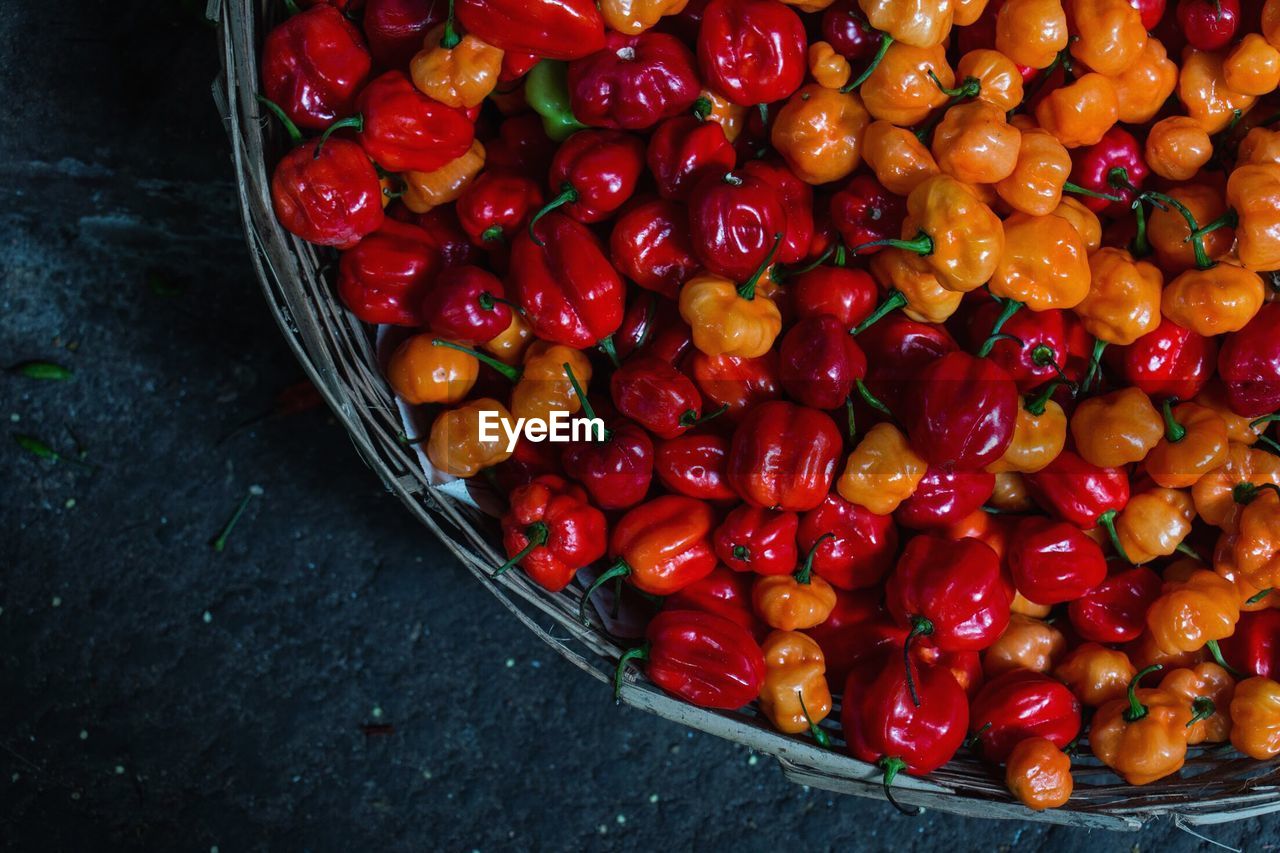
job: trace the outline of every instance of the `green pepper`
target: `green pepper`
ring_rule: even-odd
[[[576,119],[570,108],[567,87],[567,65],[563,62],[543,59],[527,73],[525,95],[530,107],[542,117],[544,129],[548,136],[555,141],[562,141],[575,132],[586,127]]]

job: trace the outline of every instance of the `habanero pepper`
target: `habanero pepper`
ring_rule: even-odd
[[[1170,489],[1190,487],[1201,477],[1227,461],[1228,439],[1225,421],[1216,412],[1195,403],[1181,403],[1174,407],[1171,400],[1166,399],[1163,405],[1165,434],[1149,452],[1144,463],[1145,470],[1157,484]]]
[[[1019,65],[1039,69],[1048,68],[1069,45],[1067,16],[1059,0],[1005,0],[998,8],[995,24],[995,48]]]
[[[1267,487],[1242,493],[1240,498],[1245,504],[1239,515],[1238,530],[1233,534],[1224,534],[1215,554],[1215,564],[1221,573],[1228,569],[1239,583],[1246,583],[1260,591],[1280,586],[1280,499],[1275,491]]]
[[[729,458],[729,483],[743,500],[753,506],[800,512],[811,510],[821,504],[830,490],[842,442],[839,432],[831,418],[824,412],[783,401],[768,401],[751,410],[735,430]]]
[[[1092,145],[1100,141],[1118,119],[1119,102],[1111,80],[1098,73],[1087,73],[1068,84],[1051,91],[1041,99],[1035,108],[1035,117],[1038,124],[1056,136],[1066,148],[1071,149]]]
[[[742,707],[756,698],[765,682],[766,668],[763,652],[746,628],[721,615],[693,610],[664,610],[656,615],[647,625],[644,645],[623,654],[618,664],[614,682],[615,700],[619,700],[627,665],[632,661],[643,661],[649,678],[663,690],[698,707],[731,710]]]
[[[1166,581],[1162,593],[1149,607],[1147,613],[1147,625],[1153,639],[1158,648],[1166,653],[1193,652],[1231,635],[1239,618],[1238,603],[1234,585],[1211,570],[1200,569],[1192,571],[1185,581]]]
[[[1015,588],[1033,604],[1052,605],[1077,600],[1106,580],[1107,566],[1101,547],[1091,538],[1072,525],[1042,517],[1032,516],[1020,520],[1009,543],[1005,557]]]
[[[830,714],[832,707],[831,694],[825,675],[825,662],[822,650],[817,642],[799,631],[774,631],[766,637],[762,644],[766,667],[766,673],[760,695],[760,710],[780,732],[795,734],[811,731],[820,744],[826,736],[816,726]]]
[[[717,408],[725,407],[724,418],[730,422],[736,422],[757,405],[781,397],[777,353],[773,350],[758,358],[747,359],[729,355],[709,356],[695,349],[689,356],[685,366],[705,400]]]
[[[814,234],[816,230],[813,209],[813,189],[798,177],[784,163],[773,160],[752,159],[744,163],[737,172],[745,178],[757,179],[767,185],[780,204],[783,218],[780,230],[783,236],[775,254],[775,260],[781,263],[796,263],[824,250],[826,246],[818,246],[820,235]]]
[[[690,197],[689,228],[694,254],[711,274],[735,281],[745,281],[765,263],[786,229],[786,215],[775,188],[771,183],[756,175],[730,172],[720,176],[706,176],[694,189]]]
[[[1205,522],[1231,533],[1238,529],[1240,512],[1261,488],[1271,486],[1280,487],[1280,457],[1265,451],[1255,449],[1233,440],[1228,447],[1226,460],[1221,466],[1206,473],[1192,486],[1191,494],[1197,513]]]
[[[1089,254],[1090,285],[1084,299],[1074,307],[1086,330],[1097,339],[1109,344],[1128,345],[1159,328],[1163,276],[1155,265],[1134,258],[1126,250],[1115,247],[1106,247]]]
[[[739,287],[731,280],[715,274],[698,274],[685,283],[679,293],[679,314],[690,327],[694,346],[705,355],[712,357],[727,355],[744,358],[759,358],[765,356],[773,347],[782,326],[781,313],[773,300],[757,291],[757,286],[770,261],[768,255],[761,266]],[[778,233],[774,245],[775,250],[782,237]]]
[[[925,120],[933,110],[947,103],[949,97],[943,90],[955,86],[955,75],[947,60],[943,45],[922,48],[895,41],[889,44],[878,64],[874,65],[857,90],[865,107],[872,117],[902,127],[910,126]]]
[[[1260,676],[1266,678],[1273,678],[1280,674],[1280,610],[1266,609],[1258,611],[1242,613],[1231,636],[1223,639],[1220,645],[1224,659],[1235,668],[1247,676]]]
[[[1024,311],[1019,308],[1020,302],[1006,300],[986,300],[971,314],[970,329],[977,352],[1001,367],[1015,382],[1020,392],[1031,393],[1053,380],[1078,381],[1083,377],[1090,341],[1082,323],[1074,313],[1055,309],[1040,311]]]
[[[901,200],[926,179],[941,173],[928,147],[909,130],[882,120],[870,122],[863,131],[861,156],[875,176],[860,174],[853,177],[847,187],[855,199],[868,199],[856,204],[841,201],[840,206],[874,211],[885,208],[901,215],[890,216],[881,229],[871,227],[881,217],[853,216],[848,218],[863,224],[864,236],[855,231],[850,234],[841,229],[847,245],[854,246],[900,233],[900,223],[905,214],[905,206]],[[833,196],[832,205],[833,216],[839,221],[837,202]],[[863,252],[868,254],[874,247]]]
[[[1089,398],[1079,402],[1069,422],[1077,454],[1090,464],[1105,468],[1122,466],[1143,460],[1164,435],[1165,429],[1160,413],[1140,388],[1128,386],[1104,395]]]
[[[1188,115],[1199,123],[1208,134],[1215,134],[1225,129],[1238,111],[1242,113],[1248,112],[1256,100],[1254,96],[1234,92],[1226,85],[1223,65],[1226,54],[1189,49],[1183,55],[1178,82],[1177,95]]]
[[[796,538],[799,517],[794,513],[741,505],[730,512],[716,529],[714,536],[715,553],[725,565],[737,572],[753,572],[759,575],[789,574],[793,571],[799,560]]]
[[[1059,204],[1072,167],[1072,160],[1065,147],[1049,131],[1033,128],[1021,131],[1016,159],[1011,173],[995,184],[995,189],[1000,198],[1014,210],[1033,216],[1051,215]]]
[[[1111,572],[1102,583],[1068,606],[1068,615],[1072,626],[1083,639],[1099,643],[1120,643],[1137,639],[1146,626],[1146,612],[1150,605],[1162,593],[1160,576],[1147,567],[1135,566]]]
[[[1184,491],[1167,488],[1153,488],[1132,496],[1129,502],[1114,520],[1122,556],[1134,564],[1147,563],[1156,558],[1173,554],[1191,531],[1195,513],[1190,495]]]
[[[618,131],[589,129],[575,133],[561,145],[552,161],[547,184],[557,194],[533,216],[530,225],[531,235],[541,218],[551,211],[558,209],[576,221],[587,224],[607,219],[631,197],[644,170],[644,145],[636,136]]]
[[[504,62],[504,51],[486,42],[469,32],[459,34],[451,18],[426,34],[422,48],[410,61],[410,74],[417,89],[425,95],[449,107],[471,109],[479,107],[498,85]]]
[[[689,0],[602,0],[599,5],[604,20],[609,30],[629,35],[636,35],[657,25],[663,17],[678,14],[684,10]]]
[[[914,451],[901,431],[891,424],[883,422],[877,424],[865,433],[849,456],[836,487],[839,495],[847,501],[865,508],[878,515],[889,515],[913,494],[928,468],[928,463]]]
[[[1138,672],[1122,650],[1108,648],[1096,642],[1087,642],[1071,649],[1053,671],[1054,677],[1066,685],[1086,708],[1095,708],[1115,699],[1122,699],[1126,696],[1128,684]]]
[[[1049,465],[1037,472],[1026,475],[1026,481],[1034,500],[1049,513],[1086,531],[1102,524],[1115,543],[1117,539],[1114,532],[1114,518],[1128,503],[1130,495],[1129,481],[1124,469],[1095,466],[1070,450],[1064,450]]]
[[[544,59],[567,60],[582,57],[602,49],[606,43],[604,21],[595,3],[590,0],[456,0],[457,19],[467,31],[475,34],[486,42],[505,51],[535,55]]]
[[[404,207],[416,214],[425,214],[433,211],[437,208],[455,201],[483,169],[485,162],[485,149],[479,140],[475,140],[463,155],[432,171],[409,171],[402,174],[403,192],[400,198]]]
[[[994,296],[1015,300],[1038,312],[1054,309],[1070,309],[1080,304],[1090,292],[1091,275],[1087,247],[1075,228],[1063,218],[1054,215],[1032,216],[1018,212],[1003,221],[1004,248],[988,283],[990,291]]]
[[[526,226],[533,213],[543,206],[544,196],[538,183],[530,178],[512,171],[489,168],[484,171],[464,189],[454,205],[460,225],[474,245],[484,248],[495,248],[512,239],[515,233]]]
[[[511,493],[509,510],[502,518],[503,544],[510,559],[494,572],[495,577],[518,564],[535,583],[552,592],[559,592],[567,586],[579,570],[604,556],[607,536],[604,514],[588,503],[585,490],[555,475],[544,475]]]
[[[930,47],[941,44],[946,41],[951,29],[955,13],[953,3],[949,0],[918,0],[906,5],[889,0],[859,0],[859,5],[866,16],[870,26],[898,42],[918,47]]]
[[[757,579],[752,591],[753,608],[766,624],[778,630],[790,631],[811,628],[824,622],[835,607],[837,596],[833,587],[824,579],[812,574],[813,554],[815,549],[811,547],[804,561],[793,573],[763,576]]]
[[[1210,268],[1187,270],[1173,279],[1163,291],[1161,309],[1165,317],[1201,335],[1212,336],[1241,330],[1250,322],[1264,304],[1265,288],[1261,279],[1256,273],[1230,262],[1221,262]]]
[[[478,398],[440,413],[432,423],[426,450],[429,460],[436,469],[454,477],[469,478],[486,469],[505,461],[513,454],[507,449],[506,430],[514,430],[514,422],[506,408],[499,402],[490,398]],[[481,419],[497,420],[502,428],[489,433],[493,438],[485,438],[480,429]]]
[[[806,68],[806,37],[802,20],[793,10],[773,0],[712,0],[705,6],[697,42],[697,56],[702,79],[733,103],[746,107],[773,103],[787,98],[802,84]]]
[[[986,359],[976,358],[962,352],[952,352],[926,366],[920,375],[920,389],[917,397],[908,400],[902,418],[913,445],[930,464],[955,467],[960,470],[976,470],[1000,458],[1012,441],[1019,403],[1016,386],[1003,369]]]
[[[443,21],[447,13],[445,6],[433,0],[365,0],[361,24],[371,55],[381,68],[404,68],[416,52],[422,47],[424,34],[435,25]]]
[[[1219,351],[1217,362],[1218,372],[1225,384],[1227,399],[1233,412],[1239,415],[1252,418],[1262,417],[1280,409],[1280,304],[1272,302],[1263,306],[1243,328],[1226,336]]]
[[[694,54],[680,40],[669,34],[651,31],[635,35],[625,35],[611,31],[606,34],[603,49],[568,64],[567,83],[572,112],[577,120],[589,126],[630,130],[647,130],[663,120],[689,111],[699,96],[700,87]]]
[[[335,121],[351,112],[357,95],[368,76],[372,66],[372,60],[359,30],[334,5],[320,4],[288,18],[272,29],[263,42],[262,65],[263,94],[276,103],[297,126],[309,130],[323,130]]]
[[[1070,772],[1071,761],[1069,756],[1049,739],[1042,737],[1031,737],[1021,741],[1012,749],[1007,760],[1005,783],[1010,792],[1024,805],[1036,811],[1063,806],[1070,798],[1074,788],[1073,778]]]
[[[1019,613],[1013,613],[1009,625],[996,642],[982,653],[983,670],[986,678],[994,678],[1007,672],[1021,669],[1045,673],[1050,672],[1066,650],[1067,641],[1064,635],[1053,624]]]
[[[839,590],[855,590],[876,587],[892,567],[898,548],[898,533],[891,517],[875,514],[834,494],[828,494],[820,505],[801,516],[796,534],[799,546],[813,553],[813,570]]]
[[[970,185],[997,183],[1013,174],[1019,156],[1021,133],[1004,119],[1006,110],[982,99],[958,104],[947,109],[934,131],[931,149],[936,162],[942,172]]]
[[[908,543],[886,585],[886,606],[899,624],[910,628],[912,637],[927,636],[932,644],[943,652],[981,651],[994,643],[1009,624],[1011,594],[1001,575],[1000,559],[989,546],[975,539],[952,541],[928,534],[916,536]]]
[[[1256,759],[1265,760],[1280,754],[1280,685],[1268,678],[1255,677],[1244,680],[1237,685],[1229,707],[1232,721],[1230,740],[1233,747],[1243,754]]]
[[[1050,383],[1044,390],[1023,400],[1015,422],[1013,439],[1000,458],[984,467],[986,471],[996,474],[998,482],[1001,475],[1012,473],[1033,473],[1043,469],[1059,455],[1065,446],[1067,433],[1067,418],[1060,405],[1050,398],[1056,389],[1056,383]]]
[[[816,185],[840,180],[850,175],[859,164],[861,157],[861,136],[870,119],[858,95],[824,87],[813,82],[796,91],[777,114],[771,129],[771,143],[797,177],[809,184]]]
[[[402,71],[388,71],[371,80],[360,92],[354,104],[356,115],[331,126],[326,134],[338,128],[349,126],[356,128],[356,139],[371,159],[389,172],[431,172],[466,154],[474,139],[474,126],[463,112],[421,93]]]
[[[1130,209],[1149,172],[1142,153],[1142,146],[1132,134],[1120,127],[1112,127],[1094,144],[1075,150],[1072,155],[1073,165],[1071,179],[1076,185],[1098,195],[1083,195],[1080,202],[1096,213],[1109,213],[1114,216],[1121,216]],[[1123,169],[1123,180],[1115,173],[1119,169]]]
[[[1045,737],[1061,750],[1079,734],[1081,722],[1081,704],[1066,686],[1042,673],[1021,669],[1011,671],[986,682],[974,698],[970,710],[970,732],[976,739],[979,751],[984,759],[999,764],[1004,763],[1018,743],[1030,737]]]
[[[866,356],[846,328],[835,317],[820,315],[798,321],[782,339],[779,349],[779,377],[782,387],[794,401],[816,409],[831,410],[841,407],[853,391],[856,383],[866,376]]]
[[[1144,146],[1144,158],[1154,173],[1171,181],[1189,181],[1212,159],[1214,151],[1213,144],[1208,134],[1198,122],[1186,116],[1170,116],[1157,121],[1148,131]]]
[[[1203,662],[1190,668],[1172,669],[1165,674],[1159,685],[1159,689],[1171,692],[1181,697],[1193,711],[1192,721],[1187,731],[1188,746],[1206,742],[1221,743],[1228,740],[1231,728],[1230,703],[1234,693],[1235,681],[1226,669],[1213,662]]]
[[[731,571],[723,566],[717,566],[710,574],[663,599],[662,610],[688,610],[712,613],[727,618],[746,629],[756,638],[764,637],[769,628],[755,615],[751,602],[752,576]]]
[[[670,439],[682,434],[695,425],[702,416],[702,398],[692,380],[669,363],[656,357],[642,354],[631,358],[613,373],[610,380],[611,398],[619,413],[639,424],[659,438]]]
[[[440,262],[430,243],[429,234],[415,226],[386,219],[380,228],[343,253],[339,259],[337,291],[345,306],[363,323],[419,326],[423,318],[421,304],[439,270]]]
[[[637,200],[622,209],[614,222],[609,241],[609,254],[614,266],[629,279],[641,287],[672,299],[676,298],[679,287],[692,277],[700,265],[694,256],[686,225],[686,210],[673,201],[651,198],[646,200]]]
[[[421,314],[429,328],[437,334],[453,340],[474,343],[484,343],[498,336],[511,324],[512,313],[509,304],[505,299],[505,289],[501,281],[490,273],[476,266],[465,265],[450,267],[442,271],[422,301]]]
[[[695,184],[708,174],[722,175],[736,166],[737,152],[727,139],[719,123],[702,120],[692,115],[678,115],[662,121],[653,132],[647,147],[646,162],[656,182],[659,193],[663,199],[686,201]]]
[[[1205,336],[1179,325],[1168,318],[1162,318],[1158,327],[1138,339],[1124,350],[1122,361],[1122,372],[1125,382],[1140,389],[1153,398],[1191,399],[1197,396],[1211,377],[1219,351],[1216,339],[1211,336]]]
[[[1148,123],[1158,114],[1177,86],[1178,76],[1178,67],[1168,56],[1165,45],[1157,38],[1149,37],[1142,51],[1130,65],[1118,74],[1109,77],[1116,94],[1118,106],[1117,117],[1120,122],[1137,125]]]
[[[585,487],[596,504],[606,510],[627,509],[641,502],[649,491],[654,465],[654,447],[648,433],[632,421],[621,420],[606,428],[602,441],[590,440],[571,444],[565,447],[561,458],[565,472]],[[583,406],[589,417],[593,417],[589,403],[584,397]]]
[[[972,512],[981,508],[992,495],[996,481],[995,475],[984,471],[960,471],[930,466],[918,483],[912,495],[902,502],[894,514],[895,521],[904,528],[919,530],[932,530],[947,527],[958,522]]]
[[[1182,697],[1164,689],[1137,689],[1143,676],[1160,669],[1161,665],[1153,665],[1136,674],[1129,684],[1127,698],[1115,699],[1100,706],[1094,716],[1090,730],[1090,743],[1097,758],[1132,785],[1143,785],[1165,777],[1181,769],[1185,761],[1187,746],[1187,730],[1192,718],[1192,710]]]
[[[479,365],[474,357],[456,349],[436,346],[432,334],[418,334],[405,339],[393,352],[388,360],[385,373],[388,383],[399,398],[409,405],[418,405],[434,403],[456,404],[466,398],[477,381]]]
[[[670,492],[713,502],[732,502],[736,500],[735,492],[727,485],[726,468],[729,441],[724,437],[713,433],[699,433],[682,435],[659,441],[654,458],[654,470],[663,486]]]
[[[852,329],[864,320],[875,307],[878,296],[875,280],[864,270],[842,267],[820,266],[787,279],[788,292],[791,302],[791,315],[800,320],[824,315],[834,317],[844,329]]]

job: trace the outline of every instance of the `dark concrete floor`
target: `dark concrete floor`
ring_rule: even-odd
[[[47,358],[75,369],[72,381],[53,383],[0,375],[0,411],[9,432],[35,435],[66,456],[82,447],[88,467],[36,459],[4,435],[0,461],[0,845],[14,850],[159,850],[784,849],[1190,849],[1202,844],[1166,823],[1126,836],[941,816],[902,819],[884,805],[790,786],[767,758],[613,705],[606,690],[549,653],[460,569],[361,464],[342,432],[320,409],[270,420],[232,434],[236,426],[271,410],[275,396],[301,377],[263,305],[243,247],[224,139],[207,91],[217,63],[213,34],[198,20],[201,3],[70,0],[61,4],[6,3],[0,83],[7,102],[0,119],[0,362]],[[1207,834],[1232,846],[1269,850],[1280,840],[1280,822],[1269,820],[1211,829]],[[220,555],[207,544],[248,489],[261,487]]]

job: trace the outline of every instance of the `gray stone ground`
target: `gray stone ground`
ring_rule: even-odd
[[[248,850],[735,849],[750,850],[1189,849],[1200,844],[1167,824],[1126,836],[928,815],[903,819],[883,805],[790,786],[767,758],[611,704],[607,692],[540,646],[386,494],[321,410],[266,422],[227,438],[236,426],[269,409],[275,394],[301,377],[256,291],[235,213],[228,156],[207,89],[217,62],[212,35],[188,3],[72,0],[59,4],[9,1],[1,18],[0,93],[0,362],[43,357],[74,367],[75,380],[57,385],[0,375],[0,413],[7,431],[36,435],[67,455],[80,443],[96,471],[35,459],[0,435],[0,845],[13,850]],[[1264,850],[1276,846],[1280,823],[1271,819],[1208,831],[1226,844]],[[207,544],[251,485],[262,487],[221,555]]]

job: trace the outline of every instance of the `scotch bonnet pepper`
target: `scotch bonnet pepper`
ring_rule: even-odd
[[[765,681],[766,667],[763,651],[748,631],[728,618],[712,613],[689,610],[664,610],[651,620],[646,629],[644,646],[625,653],[619,661],[615,678],[615,698],[619,698],[627,665],[632,661],[644,661],[647,676],[661,688],[677,697],[700,707],[730,710],[743,706],[757,697]]]
[[[842,441],[836,425],[825,412],[783,401],[768,401],[751,410],[735,430],[729,458],[729,483],[742,499],[750,505],[787,511],[807,512],[822,503],[831,488],[837,459],[842,449]]]
[[[495,577],[518,564],[531,579],[549,591],[558,592],[568,585],[578,571],[602,557],[606,549],[606,528],[603,514],[589,504],[584,490],[556,475],[544,475],[511,493],[509,510],[502,520],[504,546],[510,559],[496,570]]]

